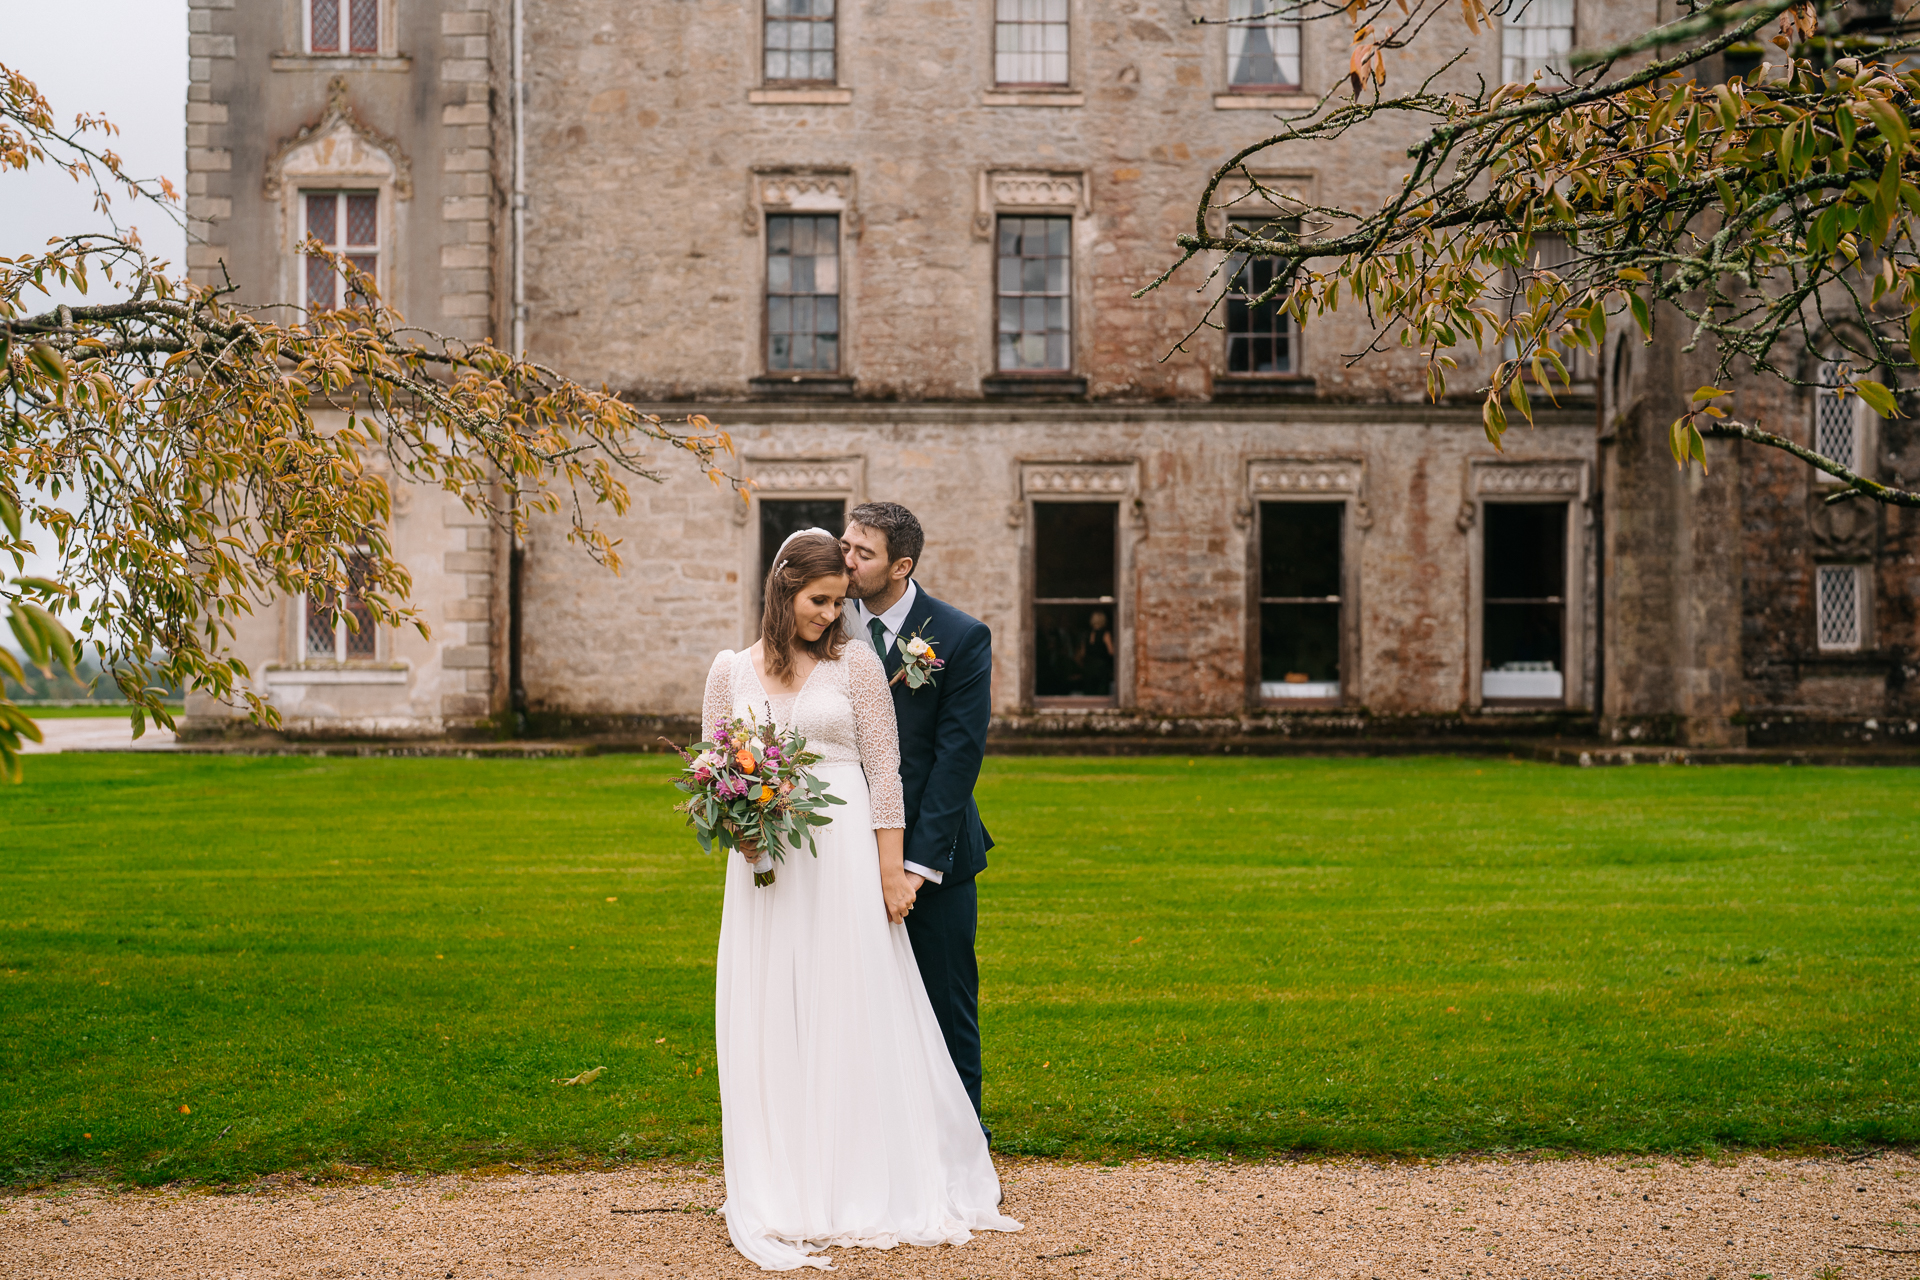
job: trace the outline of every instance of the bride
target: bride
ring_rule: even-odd
[[[717,963],[716,1028],[727,1198],[723,1210],[735,1248],[765,1271],[832,1267],[818,1252],[828,1247],[960,1244],[976,1229],[1014,1231],[1022,1225],[996,1211],[1001,1191],[982,1130],[935,1021],[901,916],[890,918],[882,892],[882,871],[902,872],[904,815],[894,709],[881,662],[869,646],[848,643],[839,622],[848,582],[840,543],[825,530],[809,529],[786,540],[766,581],[761,640],[744,652],[722,651],[709,670],[702,723],[750,714],[796,731],[824,758],[813,771],[847,805],[831,808],[832,823],[816,830],[818,856],[787,850],[771,886],[755,887],[750,860],[729,858]]]

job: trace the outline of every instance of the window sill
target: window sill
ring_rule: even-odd
[[[1211,398],[1216,401],[1233,401],[1312,400],[1316,398],[1316,383],[1312,377],[1290,375],[1250,376],[1223,375],[1215,377]]]
[[[852,102],[853,90],[847,87],[817,86],[818,87],[770,88],[753,89],[748,92],[748,103],[755,105],[844,105]]]
[[[1031,705],[1036,711],[1053,710],[1076,710],[1093,711],[1117,708],[1117,698],[1110,696],[1069,695],[1041,696],[1035,695]]]
[[[267,685],[406,685],[410,674],[408,667],[390,664],[370,663],[363,665],[327,663],[293,667],[267,667],[263,672]]]
[[[1263,698],[1258,701],[1259,710],[1271,712],[1320,711],[1340,710],[1345,706],[1344,699],[1339,697],[1327,698]]]
[[[411,55],[356,55],[279,53],[272,56],[269,67],[274,71],[346,71],[411,72],[413,65]]]
[[[856,380],[852,376],[808,374],[769,374],[750,378],[750,387],[755,397],[788,399],[849,398],[853,395]]]
[[[1035,89],[1031,90],[1002,89],[983,93],[982,105],[993,106],[1049,107],[1079,107],[1085,104],[1084,91]]]
[[[1061,371],[1036,373],[1003,373],[985,376],[982,380],[982,393],[989,398],[1078,398],[1086,396],[1087,380],[1084,376]]]
[[[1283,110],[1306,111],[1316,107],[1320,100],[1316,95],[1297,93],[1264,93],[1236,92],[1214,95],[1213,102],[1214,109],[1229,110]]]

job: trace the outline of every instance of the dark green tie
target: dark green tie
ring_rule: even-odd
[[[887,656],[885,640],[886,627],[884,622],[877,616],[869,620],[869,629],[873,646],[883,662]]]

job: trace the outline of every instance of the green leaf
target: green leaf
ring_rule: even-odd
[[[1872,381],[1861,380],[1853,383],[1854,389],[1867,404],[1882,418],[1892,419],[1900,416],[1892,393],[1882,384]]]
[[[1730,394],[1729,390],[1711,386],[1702,386],[1694,392],[1691,398],[1691,402],[1696,405]]]
[[[1653,328],[1649,306],[1645,299],[1637,292],[1628,294],[1628,305],[1633,318],[1646,340],[1650,342],[1653,336]]]
[[[67,367],[59,352],[46,342],[35,342],[29,350],[29,361],[48,376],[63,384],[67,381],[68,375]]]
[[[19,505],[10,494],[0,489],[0,524],[4,524],[12,538],[21,538],[22,526]]]

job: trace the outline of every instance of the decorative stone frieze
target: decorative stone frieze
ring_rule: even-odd
[[[1582,461],[1556,461],[1552,462],[1476,462],[1472,465],[1473,491],[1478,496],[1558,496],[1581,497],[1585,494],[1586,463]]]
[[[990,170],[982,170],[979,176],[975,222],[976,236],[985,239],[991,236],[996,215],[1003,212],[1066,213],[1081,217],[1091,214],[1087,180],[1083,172],[1072,170]]]
[[[1365,494],[1365,464],[1358,458],[1255,459],[1248,468],[1248,496],[1241,519],[1242,527],[1250,527],[1254,504],[1264,500],[1316,497],[1347,497],[1353,501],[1355,527],[1364,531],[1372,526],[1372,518]]]
[[[776,166],[757,166],[750,171],[749,198],[742,226],[743,234],[760,234],[766,213],[805,212],[835,213],[841,215],[845,234],[857,236],[859,227],[856,197],[856,177],[852,169]]]
[[[1120,498],[1132,495],[1137,491],[1137,467],[1133,462],[1118,463],[1022,463],[1022,491],[1028,497],[1051,498],[1065,496],[1108,497]]]
[[[293,136],[283,140],[266,161],[262,192],[268,200],[280,201],[287,179],[318,176],[380,176],[390,181],[399,200],[411,199],[413,192],[411,162],[397,141],[368,125],[356,115],[349,100],[348,85],[345,77],[335,77],[329,84],[328,106],[319,120],[301,127]]]

